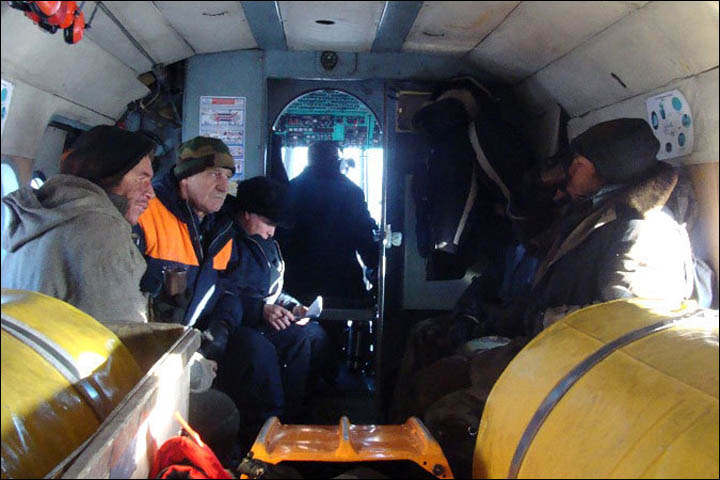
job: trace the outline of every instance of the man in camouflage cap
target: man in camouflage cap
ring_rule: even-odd
[[[228,193],[229,179],[234,171],[234,162],[226,145],[220,140],[208,137],[196,137],[179,145],[177,162],[174,168],[154,181],[156,196],[140,218],[136,229],[138,244],[148,263],[148,268],[140,287],[154,298],[153,312],[156,320],[195,325],[210,302],[212,295],[209,290],[215,285],[218,271],[224,270],[230,257],[231,243],[228,224],[224,229],[214,214],[220,210]],[[176,282],[178,275],[186,281]],[[169,273],[170,269],[181,273]]]
[[[204,329],[204,314],[211,311],[219,290],[216,286],[219,271],[226,269],[232,248],[231,221],[224,222],[217,213],[224,203],[229,187],[229,179],[234,172],[234,162],[227,147],[221,140],[207,137],[196,137],[179,145],[176,166],[153,182],[156,195],[140,218],[136,227],[137,243],[148,264],[147,271],[141,282],[141,289],[150,293],[152,300],[151,313],[156,321],[179,323]],[[232,400],[226,395],[209,387],[213,380],[218,365],[196,353],[191,369],[190,423],[217,452],[225,451],[237,433],[239,417]],[[203,415],[204,411],[214,411],[214,416]]]

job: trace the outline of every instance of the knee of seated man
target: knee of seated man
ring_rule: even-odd
[[[311,321],[302,328],[305,333],[307,338],[314,344],[320,342],[325,342],[329,341],[329,336],[325,329],[316,321]]]
[[[246,327],[239,327],[233,333],[228,345],[228,356],[258,356],[273,355],[275,351],[275,347],[271,341],[257,329]]]

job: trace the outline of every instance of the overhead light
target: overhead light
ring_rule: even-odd
[[[336,52],[332,51],[324,51],[321,53],[320,60],[321,65],[325,70],[329,71],[334,69],[338,62],[339,58]]]

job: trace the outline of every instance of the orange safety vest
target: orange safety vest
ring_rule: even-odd
[[[179,263],[191,266],[199,266],[199,262],[193,246],[187,224],[178,218],[157,198],[152,198],[149,203],[148,207],[139,218],[138,222],[144,232],[146,249],[145,255],[155,259]],[[232,248],[232,239],[229,239],[225,246],[213,257],[213,269],[218,270],[225,270],[229,262]]]

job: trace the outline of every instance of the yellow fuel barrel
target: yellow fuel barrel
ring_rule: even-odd
[[[491,391],[481,420],[474,456],[473,477],[480,478],[718,478],[718,381],[718,311],[703,310],[689,304],[671,310],[660,301],[620,300],[588,307],[569,315],[533,339],[508,366]]]
[[[129,352],[115,335],[87,314],[60,300],[34,292],[2,289],[1,381],[2,421],[2,478],[40,478],[46,475],[90,437],[113,409],[142,377],[140,369]]]

